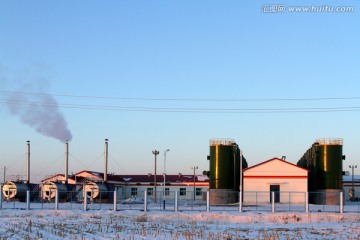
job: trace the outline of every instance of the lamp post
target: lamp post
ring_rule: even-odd
[[[239,212],[242,212],[243,210],[243,204],[242,206],[243,202],[242,198],[243,196],[243,192],[241,191],[243,191],[242,187],[243,183],[243,169],[242,162],[243,154],[241,149],[240,151],[240,178],[239,195]]]
[[[354,184],[354,168],[357,168],[357,165],[351,165],[348,167],[352,169],[352,195],[350,200],[351,200],[355,197]]]
[[[155,204],[157,202],[156,195],[156,164],[157,156],[159,153],[159,151],[155,150],[151,152],[155,155],[155,161],[154,159],[155,164],[154,169],[155,167],[154,174],[154,200]]]
[[[198,166],[194,166],[190,168],[194,170],[193,176],[194,190],[194,198],[193,196],[195,202],[195,196],[196,192],[195,185],[195,172],[197,168],[198,170]]]
[[[240,184],[239,189],[241,193],[242,191],[242,187],[243,183],[242,182],[243,178],[242,174],[243,175],[242,159],[243,158],[242,154],[242,150],[240,150]]]
[[[166,155],[169,150],[170,152],[170,149],[168,149],[164,151],[164,166],[163,181],[164,181],[163,186],[163,198],[165,198],[165,192],[166,176]]]

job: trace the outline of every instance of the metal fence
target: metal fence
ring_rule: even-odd
[[[79,191],[56,192],[55,198],[45,198],[41,191],[26,191],[26,198],[18,199],[6,199],[0,191],[0,209],[49,209],[56,210],[60,209],[67,210],[130,210],[153,211],[167,211],[171,212],[182,211],[231,211],[248,212],[253,211],[276,212],[332,212],[336,213],[349,212],[360,212],[360,201],[351,201],[346,199],[342,192],[333,193],[311,192],[243,192],[241,196],[237,191],[227,193],[232,201],[223,203],[215,203],[211,201],[211,192],[178,191],[158,192],[155,197],[152,192],[143,191],[135,192],[125,192],[107,191],[99,192],[96,198],[92,198],[90,194]],[[242,199],[241,205],[238,199]]]

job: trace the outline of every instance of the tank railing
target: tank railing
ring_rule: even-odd
[[[343,139],[341,138],[320,138],[316,140],[316,144],[317,143],[321,145],[343,145]]]
[[[218,139],[211,139],[209,143],[211,147],[212,146],[221,145],[227,146],[231,146],[237,143],[235,141],[234,139],[224,139],[220,138]]]

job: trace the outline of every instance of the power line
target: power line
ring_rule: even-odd
[[[15,94],[37,95],[40,96],[47,96],[52,95],[50,96],[65,97],[76,98],[99,99],[122,100],[126,100],[149,101],[177,101],[192,102],[190,101],[197,102],[260,102],[283,101],[317,101],[338,100],[360,100],[360,96],[348,97],[329,97],[307,98],[254,98],[232,99],[227,99],[205,98],[156,98],[134,97],[123,97],[101,96],[81,95],[59,94],[52,94],[36,92],[11,91],[0,90],[0,93]]]
[[[54,107],[68,108],[77,109],[96,110],[119,111],[149,112],[162,112],[185,113],[277,113],[300,112],[355,112],[360,111],[360,107],[356,106],[334,107],[310,107],[306,108],[302,107],[295,108],[192,108],[170,107],[150,107],[128,106],[120,106],[100,105],[78,104],[56,104],[41,102],[32,101],[10,100],[0,100],[0,103],[7,104],[11,104],[31,106]]]

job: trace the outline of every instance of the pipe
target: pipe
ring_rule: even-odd
[[[27,159],[26,164],[26,170],[27,174],[26,172],[27,176],[26,183],[29,184],[30,182],[30,142],[28,139],[27,143],[26,152]]]
[[[104,183],[108,182],[107,181],[107,176],[108,160],[108,139],[105,139],[105,146],[104,161]]]
[[[65,184],[69,183],[68,182],[68,167],[69,151],[69,146],[68,141],[66,141],[65,146],[65,177],[64,175],[65,179]]]

